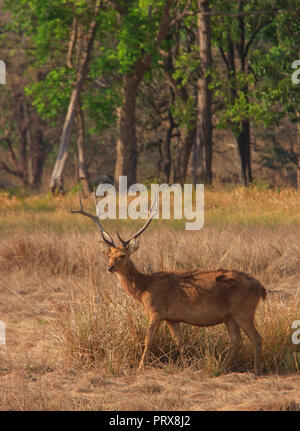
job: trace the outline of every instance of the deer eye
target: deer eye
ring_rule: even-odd
[[[120,255],[121,258],[124,258],[125,256],[125,254]]]

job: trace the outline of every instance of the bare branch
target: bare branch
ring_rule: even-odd
[[[4,170],[8,173],[14,176],[16,176],[20,178],[22,177],[22,175],[20,171],[19,170],[15,170],[11,168],[1,159],[0,158],[0,163],[3,170]]]
[[[221,40],[220,43],[218,46],[220,52],[224,62],[229,72],[231,70],[230,67],[230,66],[225,53],[221,44]]]
[[[72,64],[72,55],[76,40],[77,34],[77,19],[78,18],[74,17],[72,25],[72,29],[71,33],[70,40],[68,48],[67,60],[67,64],[68,68],[72,69],[73,65]]]

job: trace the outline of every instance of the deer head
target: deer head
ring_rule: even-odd
[[[116,272],[114,271],[120,272],[126,268],[129,258],[133,252],[137,250],[139,246],[139,242],[134,239],[132,239],[125,248],[124,246],[113,248],[106,248],[107,252],[105,253],[108,255],[109,259],[107,270],[109,272]]]
[[[104,242],[101,242],[101,247],[103,254],[107,255],[109,259],[107,270],[111,273],[117,271],[121,271],[126,268],[130,255],[138,249],[139,243],[136,239],[139,236],[145,231],[158,211],[158,195],[156,194],[153,202],[149,211],[149,217],[145,225],[127,240],[122,239],[117,230],[116,232],[121,244],[120,248],[116,246],[114,241],[109,233],[105,231],[100,221],[100,214],[97,205],[96,195],[94,191],[94,198],[96,209],[96,216],[89,213],[84,210],[82,204],[81,195],[79,191],[79,202],[80,206],[79,210],[69,210],[73,214],[81,214],[90,218],[96,223],[100,230]]]

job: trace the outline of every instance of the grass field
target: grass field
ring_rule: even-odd
[[[268,290],[267,300],[259,305],[256,316],[257,326],[263,337],[263,370],[259,377],[252,374],[254,354],[252,345],[246,337],[232,372],[225,375],[222,366],[229,347],[229,340],[224,325],[202,329],[183,324],[185,343],[184,360],[179,362],[177,350],[166,328],[163,324],[151,349],[147,368],[140,372],[136,371],[142,352],[147,322],[140,307],[121,290],[114,275],[105,272],[106,259],[99,251],[98,242],[100,237],[94,224],[86,218],[69,214],[67,209],[77,207],[78,201],[74,194],[53,198],[49,196],[16,197],[6,193],[0,193],[0,319],[6,323],[8,344],[0,347],[0,410],[90,409],[101,410],[240,410],[300,410],[300,344],[292,344],[292,321],[300,319],[300,195],[289,189],[280,191],[234,188],[229,190],[206,190],[205,195],[205,224],[201,231],[185,232],[183,221],[155,221],[141,238],[139,250],[132,258],[139,269],[148,272],[163,269],[167,270],[233,268],[244,271],[260,280]],[[117,222],[125,237],[143,223],[128,221]],[[115,222],[107,220],[104,225],[114,236]],[[83,203],[92,212],[93,203],[92,199]]]

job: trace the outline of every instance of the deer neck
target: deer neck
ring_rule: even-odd
[[[146,274],[139,272],[131,260],[129,259],[125,268],[118,270],[116,273],[122,287],[125,291],[135,299],[141,302],[141,296],[145,289],[145,282]]]

